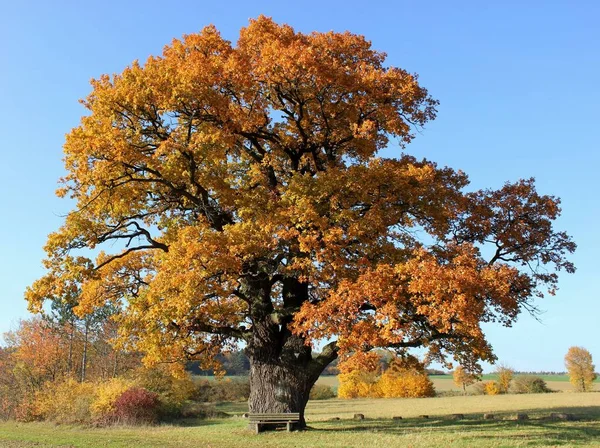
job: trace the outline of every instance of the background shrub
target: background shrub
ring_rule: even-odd
[[[498,378],[497,382],[498,390],[499,388],[499,393],[503,394],[508,393],[512,381],[514,377],[514,370],[506,366],[502,365],[496,369],[496,374]]]
[[[501,388],[498,382],[494,381],[489,381],[484,383],[484,391],[486,395],[499,395],[501,392]]]
[[[386,371],[381,377],[378,383],[383,397],[389,398],[400,397],[411,398],[426,397],[431,397],[435,395],[435,390],[432,382],[425,372],[409,369],[411,370],[390,371]]]
[[[388,398],[397,397],[431,397],[435,395],[435,390],[432,382],[429,378],[425,371],[415,368],[390,368],[380,375],[375,372],[367,372],[356,370],[346,373],[339,374],[340,384],[337,395],[341,398],[355,398],[364,397],[373,398],[384,397]]]
[[[547,393],[552,392],[548,387],[545,381],[541,378],[536,376],[530,375],[522,375],[516,377],[513,381],[512,390],[516,393],[520,394],[533,393]]]
[[[14,415],[16,420],[22,422],[30,422],[38,420],[41,420],[41,418],[35,398],[35,396],[26,396],[21,399],[16,405],[14,411]]]
[[[224,379],[207,380],[203,379],[196,380],[196,389],[192,398],[197,401],[202,402],[215,402],[226,401],[235,402],[248,400],[250,393],[250,388],[249,381],[245,379],[238,379],[234,380],[228,378]]]
[[[334,398],[336,397],[335,391],[329,386],[325,385],[317,385],[315,384],[312,388],[310,392],[309,399],[312,400],[322,400]]]
[[[367,372],[360,370],[353,370],[346,373],[342,373],[338,376],[339,380],[338,396],[341,398],[355,398],[376,397],[380,396],[378,385],[377,386],[378,377],[376,372]]]
[[[0,420],[6,420],[11,419],[16,417],[15,413],[19,402],[21,401],[22,397],[18,390],[16,390],[7,385],[0,385]]]
[[[123,392],[114,402],[114,419],[120,423],[136,425],[139,424],[149,424],[157,422],[159,403],[158,394],[139,387],[133,387]]]
[[[485,383],[483,382],[477,382],[479,383],[475,383],[472,388],[472,394],[475,395],[485,395]]]
[[[65,380],[52,382],[48,382],[41,391],[36,394],[36,399],[37,411],[42,419],[62,424],[88,423],[91,419],[91,413],[90,408],[95,396],[95,388],[93,384],[87,382],[81,383],[70,378]]]
[[[159,366],[151,368],[139,368],[130,375],[134,380],[136,385],[145,389],[158,395],[159,402],[158,415],[160,419],[173,419],[181,416],[183,406],[186,401],[192,399],[195,395],[197,387],[189,374],[185,373],[180,377],[175,376],[166,367]]]
[[[125,391],[133,387],[134,385],[132,381],[121,378],[113,378],[113,379],[98,384],[96,388],[94,400],[90,408],[92,420],[98,423],[105,424],[112,422],[115,415],[115,402]]]

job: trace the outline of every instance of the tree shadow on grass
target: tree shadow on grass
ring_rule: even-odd
[[[494,414],[495,419],[485,420],[482,413],[464,414],[464,418],[457,420],[449,416],[437,416],[430,418],[410,418],[398,420],[384,419],[369,419],[360,421],[342,420],[320,422],[318,428],[310,428],[315,431],[361,431],[403,435],[407,433],[431,432],[455,434],[465,441],[472,440],[474,445],[478,440],[501,439],[509,443],[513,441],[525,446],[540,446],[572,444],[591,444],[600,442],[600,406],[586,407],[562,407],[539,409],[524,409],[519,412],[529,414],[529,420],[516,420],[516,412],[498,412]],[[550,413],[561,413],[572,414],[577,420],[571,421],[554,420],[550,417]]]

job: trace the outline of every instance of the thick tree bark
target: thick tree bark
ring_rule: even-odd
[[[334,342],[328,344],[318,356],[312,357],[311,348],[305,345],[303,338],[292,336],[287,339],[279,357],[272,353],[270,358],[260,358],[253,355],[252,350],[248,350],[250,357],[250,386],[249,409],[250,413],[300,413],[300,418],[297,428],[301,429],[306,427],[305,408],[309,398],[310,391],[323,371],[337,356],[337,348]]]
[[[306,425],[304,413],[310,391],[316,380],[310,370],[292,365],[287,365],[277,362],[267,363],[251,360],[249,409],[250,413],[285,413],[296,412],[300,414],[299,428],[304,428]]]
[[[292,334],[288,327],[292,320],[294,313],[304,301],[308,300],[308,286],[291,277],[282,280],[282,292],[283,306],[274,307],[271,297],[271,281],[267,277],[255,276],[245,284],[245,293],[253,298],[251,302],[252,333],[245,351],[250,361],[250,383],[249,412],[254,413],[285,413],[292,412],[301,414],[297,428],[304,428],[306,424],[304,413],[311,388],[327,365],[337,357],[337,350],[334,343],[328,345],[319,356],[313,357],[311,347],[305,344],[305,339],[300,336]]]

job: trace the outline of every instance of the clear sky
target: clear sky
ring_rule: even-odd
[[[27,314],[23,293],[26,286],[43,274],[41,263],[46,235],[58,227],[71,204],[54,196],[58,178],[64,174],[61,160],[63,139],[85,111],[78,101],[90,92],[89,80],[102,74],[119,72],[135,59],[144,60],[151,54],[157,54],[175,37],[195,32],[212,22],[228,40],[236,41],[239,28],[245,26],[250,18],[264,14],[304,32],[336,30],[364,34],[377,49],[388,53],[388,63],[419,74],[421,83],[441,102],[438,116],[405,151],[467,172],[474,188],[499,187],[507,180],[535,176],[540,192],[562,197],[563,215],[557,225],[572,234],[579,247],[573,259],[578,268],[577,274],[562,277],[560,293],[537,303],[544,311],[541,324],[526,315],[512,328],[485,327],[500,361],[520,370],[563,370],[563,357],[570,345],[585,345],[600,364],[600,304],[597,286],[600,245],[597,233],[600,210],[598,179],[600,128],[598,107],[600,103],[600,2],[539,0],[490,2],[404,1],[322,1],[124,1],[106,0],[102,2],[24,1],[3,3],[0,19],[0,121],[3,129],[0,150],[0,332],[7,331]],[[389,148],[383,155],[398,155],[397,148]]]

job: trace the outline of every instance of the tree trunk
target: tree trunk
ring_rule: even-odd
[[[252,297],[251,306],[252,329],[251,335],[247,341],[246,353],[250,361],[250,386],[249,409],[250,413],[300,413],[300,420],[296,427],[301,428],[307,427],[304,413],[311,388],[327,365],[337,357],[337,349],[334,343],[329,344],[319,356],[313,357],[312,350],[303,337],[293,334],[288,327],[292,321],[294,312],[308,299],[308,286],[291,277],[282,280],[282,306],[275,307],[271,299],[271,285],[269,279],[258,275],[247,281],[244,288],[246,295]]]
[[[73,372],[73,349],[75,333],[75,325],[74,321],[70,321],[71,330],[69,336],[69,340],[68,361],[68,370],[69,376],[71,376]]]
[[[308,369],[304,369],[291,365],[285,365],[276,362],[268,363],[251,360],[249,410],[252,413],[300,413],[300,420],[297,427],[303,429],[306,425],[304,411],[309,398],[309,393],[317,378]]]
[[[88,340],[89,324],[87,318],[85,322],[84,333],[84,340],[82,357],[81,372],[81,379],[80,379],[82,383],[85,382],[86,376],[87,360],[88,344]]]
[[[115,350],[114,353],[114,359],[112,377],[115,378],[116,378],[118,373],[118,359],[119,351]]]

